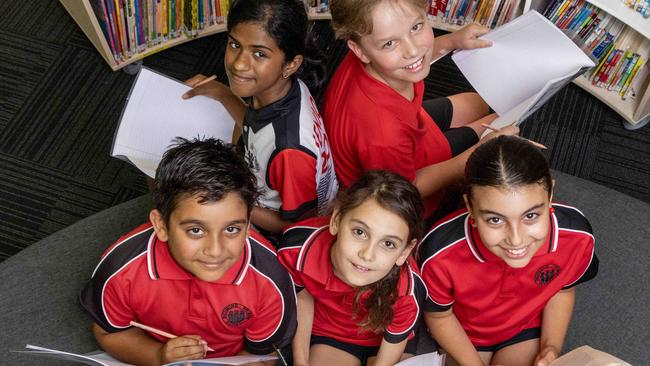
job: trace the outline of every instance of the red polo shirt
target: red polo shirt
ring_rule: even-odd
[[[449,143],[436,124],[422,107],[424,84],[423,80],[414,84],[415,95],[412,101],[406,99],[389,86],[377,80],[368,74],[360,60],[350,51],[337,69],[328,87],[325,98],[323,114],[326,132],[330,140],[336,173],[343,187],[347,187],[357,179],[364,171],[380,169],[394,171],[412,182],[415,178],[416,171],[424,167],[445,161],[452,157]],[[441,192],[426,198],[426,215],[430,215],[439,203]]]
[[[330,258],[330,249],[336,238],[330,234],[328,229],[329,217],[319,217],[303,221],[292,226],[285,231],[278,250],[278,256],[281,262],[288,270],[299,290],[306,289],[314,298],[314,313],[312,334],[329,337],[342,342],[363,346],[380,346],[383,335],[359,328],[358,323],[367,316],[367,311],[362,305],[357,317],[354,317],[353,300],[357,289],[345,283],[334,274]],[[418,274],[416,264],[408,262],[402,268],[398,285],[398,297],[393,307],[394,316],[393,321],[384,329],[383,338],[392,343],[398,343],[410,337],[420,314],[419,299],[424,300],[425,288]],[[361,296],[362,303],[370,294],[369,292]]]
[[[551,215],[551,226],[547,241],[536,253],[528,265],[522,268],[512,268],[486,248],[479,237],[478,231],[469,224],[467,210],[461,210],[444,219],[426,235],[419,248],[422,275],[428,290],[425,311],[444,311],[452,307],[454,313],[472,342],[476,346],[491,346],[509,339],[523,330],[540,326],[542,311],[549,300],[558,292],[595,277],[598,269],[598,260],[594,252],[594,240],[590,224],[578,210],[569,206],[554,204],[555,213]]]
[[[179,336],[193,334],[201,336],[215,352],[208,353],[207,357],[233,356],[244,348],[251,353],[264,354],[273,352],[273,345],[281,347],[289,344],[294,333],[296,324],[295,305],[295,295],[291,280],[286,271],[280,264],[272,248],[263,237],[252,230],[240,259],[217,282],[208,282],[198,279],[178,265],[171,255],[166,242],[158,240],[150,224],[145,224],[123,237],[105,253],[80,297],[81,304],[101,327],[108,332],[119,332],[129,327],[129,321],[135,321]],[[164,343],[169,339],[150,333],[152,337]]]

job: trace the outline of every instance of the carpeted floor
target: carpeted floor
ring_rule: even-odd
[[[144,176],[127,163],[109,157],[112,139],[124,101],[134,77],[120,71],[112,72],[62,6],[55,0],[32,2],[0,0],[0,182],[0,261],[42,238],[89,215],[147,192]],[[521,134],[549,146],[548,156],[553,168],[599,183],[650,203],[650,126],[633,132],[623,129],[621,117],[577,86],[570,85],[561,91],[523,125]],[[151,56],[144,61],[145,65],[179,79],[185,79],[197,73],[217,74],[221,81],[225,81],[222,62],[225,43],[224,33],[190,42]],[[427,81],[427,97],[448,95],[472,89],[448,58],[436,63]],[[330,71],[340,62],[346,50],[342,42],[335,42],[328,22],[317,22],[316,27],[319,43],[326,52]]]

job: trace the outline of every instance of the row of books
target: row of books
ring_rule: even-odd
[[[644,18],[646,18],[650,17],[650,0],[621,0],[626,6],[636,11],[641,14]]]
[[[506,23],[515,17],[519,15],[520,0],[430,0],[428,14],[434,21],[459,26],[474,22],[477,22],[490,28],[494,28]]]
[[[207,27],[224,22],[229,6],[229,0],[89,0],[115,60],[118,64],[163,42],[185,35],[191,37],[195,36]]]
[[[591,81],[592,85],[618,93],[623,100],[634,95],[641,87],[648,75],[647,61],[650,54],[650,41],[617,19],[584,0],[552,0],[547,7],[543,14],[559,28],[567,31],[581,42],[583,50],[594,58],[597,66],[585,76]]]

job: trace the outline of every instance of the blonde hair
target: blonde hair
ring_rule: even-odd
[[[425,11],[428,4],[428,0],[333,0],[330,5],[330,10],[332,18],[331,23],[338,39],[351,40],[358,42],[361,37],[372,32],[372,13],[376,6],[383,1],[389,1],[395,3],[404,1],[415,8]]]

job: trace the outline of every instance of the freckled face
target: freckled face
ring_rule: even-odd
[[[248,208],[237,193],[228,193],[221,200],[214,202],[199,203],[199,198],[195,196],[182,198],[170,216],[168,225],[155,229],[159,239],[168,242],[169,249],[173,257],[180,266],[203,281],[212,282],[219,280],[239,259],[243,253],[248,232]]]
[[[225,69],[232,92],[241,98],[253,97],[254,108],[259,108],[279,100],[287,94],[291,86],[291,79],[281,77],[286,67],[285,53],[280,49],[275,41],[266,31],[259,22],[245,22],[237,25],[229,32],[227,46],[224,58]]]
[[[347,212],[340,218],[335,210],[330,223],[330,232],[338,237],[333,245],[330,254],[335,275],[348,284],[354,287],[360,287],[371,284],[380,280],[387,275],[392,268],[404,264],[415,243],[408,243],[409,228],[405,220],[380,206],[375,200],[368,200],[361,205]]]
[[[526,266],[540,247],[546,242],[550,227],[550,208],[551,200],[548,193],[541,184],[529,184],[512,189],[508,189],[485,186],[472,186],[472,197],[469,209],[482,241],[486,248],[513,268],[520,268]]]

